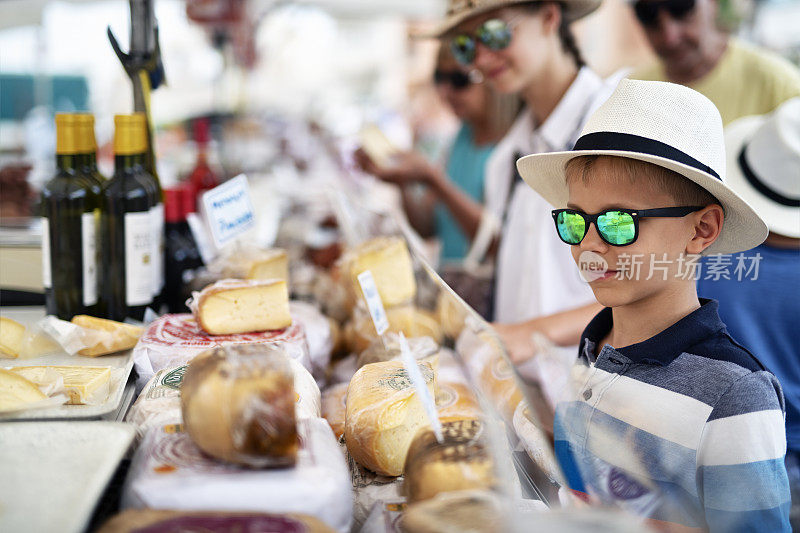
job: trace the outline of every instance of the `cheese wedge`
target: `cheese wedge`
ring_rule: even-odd
[[[55,371],[63,377],[63,384],[69,397],[68,405],[80,405],[88,403],[95,404],[102,403],[109,395],[111,373],[109,367],[69,366],[31,366],[11,368],[11,371],[38,385],[44,385],[49,384],[50,380],[48,376],[49,371]]]
[[[200,293],[195,310],[195,318],[204,331],[212,335],[236,334],[281,329],[288,327],[293,323],[290,313],[287,283],[282,280],[255,281],[251,280],[223,280],[207,287]]]
[[[346,270],[350,277],[353,292],[358,300],[362,300],[362,293],[358,279],[358,275],[367,270],[371,272],[384,307],[389,307],[410,302],[416,295],[416,285],[411,257],[405,242],[401,237],[380,237],[366,242],[348,253],[343,260]]]
[[[110,320],[93,317],[86,315],[75,315],[70,322],[90,331],[83,338],[89,343],[93,343],[90,347],[80,350],[79,355],[90,357],[94,357],[113,353],[133,348],[138,341],[139,337],[143,334],[144,328]]]
[[[25,326],[9,318],[0,317],[0,357],[5,356],[15,358],[19,356],[22,346],[25,330]]]
[[[349,453],[361,465],[379,474],[390,476],[398,476],[402,474],[409,447],[418,430],[429,423],[424,407],[401,361],[389,361],[369,364],[359,369],[351,380],[347,393],[346,405],[345,438]],[[420,363],[419,367],[433,398],[434,397],[435,375],[430,363]]]
[[[22,376],[18,374],[4,369],[0,369],[0,412],[11,410],[21,407],[29,403],[45,400],[47,396],[41,392],[35,384]]]

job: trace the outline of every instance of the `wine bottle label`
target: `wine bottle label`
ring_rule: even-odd
[[[96,244],[97,232],[97,220],[94,212],[83,213],[81,218],[82,238],[83,285],[83,305],[90,306],[97,303],[97,248]]]
[[[136,306],[149,304],[152,300],[153,275],[152,216],[149,211],[125,213],[124,225],[125,229],[125,268],[126,300],[127,306]]]
[[[154,273],[153,294],[156,295],[162,291],[165,282],[164,269],[164,208],[163,203],[159,203],[150,210],[153,221],[153,235],[154,233],[153,244],[154,248],[153,253],[153,263]]]
[[[51,266],[50,247],[50,243],[49,220],[45,217],[41,217],[42,237],[42,273],[43,285],[46,290],[52,287]]]

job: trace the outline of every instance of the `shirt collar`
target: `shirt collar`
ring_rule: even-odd
[[[717,301],[700,298],[701,307],[654,336],[641,342],[615,350],[635,363],[645,363],[667,365],[691,347],[721,331],[725,330],[725,326],[719,317]],[[591,321],[582,334],[581,347],[581,356],[594,360],[594,349],[608,333],[613,325],[612,308],[605,308]]]
[[[539,135],[549,146],[550,150],[566,150],[571,149],[588,116],[591,105],[603,83],[602,79],[592,70],[584,65],[579,71],[577,76],[555,108],[534,133]]]

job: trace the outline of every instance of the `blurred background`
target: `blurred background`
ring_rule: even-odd
[[[267,0],[156,0],[154,5],[167,84],[153,92],[152,105],[158,173],[164,187],[170,187],[191,172],[195,159],[193,120],[205,116],[210,126],[209,162],[224,180],[241,171],[265,171],[282,157],[302,166],[313,160],[320,147],[314,137],[327,136],[345,166],[362,124],[376,122],[397,146],[424,145],[434,154],[439,140],[451,135],[457,123],[438,99],[432,81],[437,43],[412,37],[444,15],[445,0],[329,0],[288,2]],[[129,40],[130,16],[128,0],[0,0],[0,167],[4,170],[2,213],[4,217],[25,215],[30,206],[8,185],[24,179],[30,186],[30,199],[54,171],[55,127],[53,117],[56,112],[87,111],[95,114],[100,170],[108,176],[113,172],[112,151],[113,115],[133,111],[130,83],[109,43],[105,28],[109,27],[126,49]],[[587,62],[601,74],[608,75],[620,68],[641,66],[653,58],[631,10],[620,0],[606,0],[599,11],[574,25]],[[773,50],[797,64],[800,57],[800,0],[721,0],[722,22],[740,37]]]

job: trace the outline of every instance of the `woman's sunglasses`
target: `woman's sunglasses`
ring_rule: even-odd
[[[449,71],[436,70],[434,73],[434,83],[437,85],[449,84],[454,90],[462,90],[471,85],[481,83],[483,79],[481,75],[477,70],[473,70],[467,73],[459,70]]]
[[[588,232],[590,224],[594,223],[602,240],[608,244],[615,246],[624,246],[632,244],[637,240],[639,232],[639,218],[679,218],[700,210],[705,206],[683,206],[640,210],[618,209],[610,209],[591,215],[573,209],[559,209],[552,212],[558,235],[563,242],[570,245],[580,244]]]
[[[694,9],[696,0],[639,0],[634,5],[634,10],[637,18],[643,25],[651,27],[656,26],[658,19],[658,13],[662,10],[666,10],[673,19],[678,20],[682,20]]]
[[[479,42],[491,50],[497,51],[504,49],[509,46],[512,38],[511,23],[500,19],[491,19],[486,21],[477,28],[473,34],[460,34],[455,36],[450,43],[450,48],[454,56],[459,63],[466,65],[471,64],[475,59],[477,52],[477,43]]]

